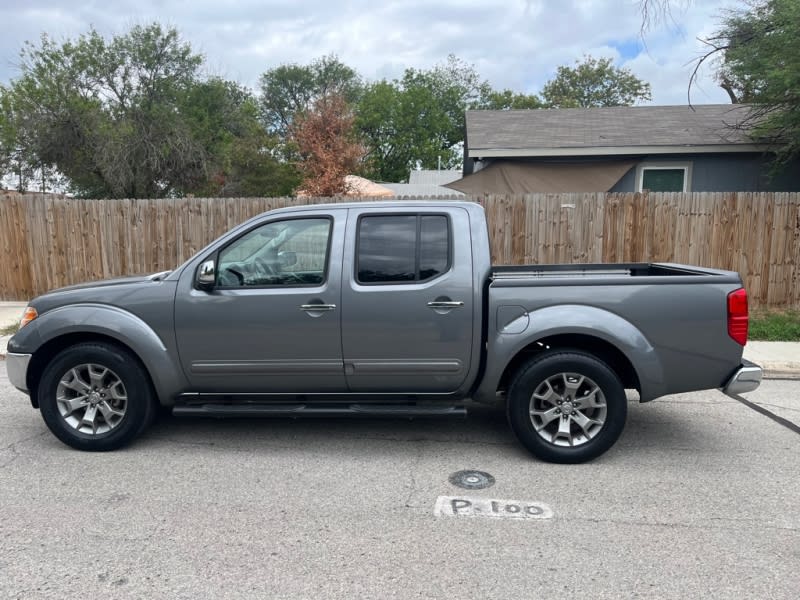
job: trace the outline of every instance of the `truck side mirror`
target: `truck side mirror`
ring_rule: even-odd
[[[196,274],[195,282],[198,289],[209,290],[214,287],[216,280],[215,260],[211,259],[202,263],[199,267]]]

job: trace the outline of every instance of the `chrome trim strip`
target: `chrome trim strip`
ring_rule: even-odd
[[[29,393],[26,380],[27,372],[29,363],[32,357],[32,354],[13,353],[9,352],[6,356],[6,361],[7,375],[9,380],[14,387],[25,393]]]
[[[464,302],[460,301],[432,301],[427,303],[428,307],[436,309],[449,308],[456,308],[464,306]]]
[[[753,391],[758,388],[761,382],[763,374],[761,367],[747,360],[734,374],[722,389],[725,394],[732,396]]]
[[[242,374],[249,375],[275,375],[279,376],[289,374],[303,373],[309,375],[320,375],[343,374],[343,363],[339,358],[329,360],[280,360],[226,361],[196,361],[191,364],[191,372],[195,374],[210,375]]]
[[[400,360],[363,359],[359,360],[345,360],[345,369],[348,376],[379,375],[448,375],[463,372],[463,363],[458,360]]]
[[[300,309],[304,311],[312,311],[310,312],[319,311],[330,311],[335,310],[336,306],[335,304],[304,304],[300,305]]]

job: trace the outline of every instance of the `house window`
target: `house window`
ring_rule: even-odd
[[[687,192],[691,190],[691,163],[642,163],[637,168],[637,191],[668,192]]]

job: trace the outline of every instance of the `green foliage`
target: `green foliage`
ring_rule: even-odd
[[[366,87],[357,108],[356,127],[362,136],[368,151],[365,168],[366,176],[379,181],[401,181],[406,180],[411,169],[418,164],[426,169],[457,167],[461,162],[466,110],[482,105],[491,92],[489,84],[480,78],[474,67],[450,55],[446,62],[427,70],[407,69],[402,78],[389,82],[384,80]]]
[[[10,147],[16,164],[46,172],[56,170],[67,177],[71,191],[82,197],[157,197],[203,192],[225,194],[260,186],[266,191],[288,193],[295,179],[271,152],[272,141],[259,123],[256,103],[250,92],[231,82],[216,79],[204,80],[199,73],[204,59],[181,40],[177,31],[154,24],[134,27],[125,34],[106,39],[94,30],[59,45],[45,35],[38,44],[26,43],[21,53],[21,74],[2,95],[4,120],[0,125],[2,156],[8,156]],[[276,185],[267,184],[259,171],[280,172]],[[251,165],[259,165],[255,172],[245,171]]]
[[[611,59],[607,58],[596,59],[590,56],[585,56],[582,62],[577,60],[574,67],[562,66],[558,68],[556,76],[545,85],[541,94],[549,108],[576,108],[630,106],[638,102],[651,100],[651,89],[649,84],[639,79],[628,69],[615,67]]]
[[[722,21],[721,30],[708,43],[713,47],[710,54],[723,53],[717,77],[734,100],[755,104],[752,116],[743,126],[752,129],[753,136],[759,140],[773,143],[778,153],[779,165],[800,156],[800,44],[800,3],[796,0],[759,0],[750,4],[749,9],[730,12]]]
[[[358,98],[363,87],[360,76],[351,68],[344,64],[333,54],[312,61],[309,65],[287,64],[268,70],[260,77],[262,116],[268,128],[282,136],[286,135],[295,115],[309,110],[317,99],[334,95],[343,96],[348,103],[354,103]]]
[[[135,197],[160,196],[201,172],[203,167],[203,149],[192,140],[175,107],[195,76],[203,59],[180,40],[175,30],[164,31],[158,24],[146,27],[136,26],[129,33],[107,41],[94,30],[60,46],[44,35],[38,45],[27,43],[21,54],[23,75],[11,84],[11,115],[28,152],[45,165],[55,167],[68,177],[76,194],[90,196]]]
[[[515,92],[512,90],[507,89],[500,91],[491,91],[483,100],[479,108],[490,110],[507,110],[534,109],[545,108],[545,105],[539,97],[535,94],[529,95]]]
[[[794,311],[786,311],[784,312],[757,312],[751,315],[748,335],[749,339],[764,341],[800,341],[800,312]]]
[[[299,182],[299,175],[295,165],[279,159],[279,143],[276,137],[267,133],[259,119],[259,109],[257,100],[250,91],[235,83],[217,78],[213,78],[207,81],[195,83],[186,95],[181,104],[181,111],[194,138],[207,152],[206,164],[207,175],[187,185],[185,191],[200,196],[281,196],[290,195]]]
[[[22,168],[27,166],[27,162],[21,154],[22,149],[17,142],[18,133],[13,120],[10,116],[11,110],[11,99],[7,90],[0,84],[0,181],[8,175],[17,175],[19,188],[24,190],[26,186],[23,182]]]

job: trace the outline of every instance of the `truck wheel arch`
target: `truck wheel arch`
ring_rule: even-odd
[[[168,403],[185,385],[183,370],[170,357],[164,343],[150,327],[136,315],[113,306],[93,304],[84,304],[63,307],[47,311],[18,332],[14,338],[21,352],[33,354],[26,377],[29,390],[34,391],[44,367],[58,352],[71,345],[87,342],[102,342],[114,344],[136,357],[147,372],[156,395],[161,403]]]
[[[34,408],[39,408],[37,389],[40,378],[44,370],[54,357],[67,348],[80,344],[95,342],[104,343],[119,347],[135,357],[148,377],[151,388],[155,390],[152,374],[140,357],[130,346],[111,336],[94,332],[89,333],[68,333],[60,335],[49,340],[40,346],[32,356],[27,373],[27,381],[31,402]]]
[[[638,374],[634,366],[625,354],[617,347],[604,339],[591,335],[579,333],[580,334],[559,334],[542,338],[530,343],[517,352],[505,368],[498,384],[498,390],[507,389],[510,381],[521,367],[529,361],[534,355],[553,350],[574,350],[588,353],[602,360],[615,372],[622,382],[625,388],[635,389],[641,393],[641,385]]]
[[[598,357],[611,367],[627,387],[639,390],[640,401],[646,402],[662,396],[667,390],[662,359],[657,350],[634,323],[610,311],[582,304],[559,304],[536,309],[527,313],[525,327],[504,333],[505,323],[490,316],[489,331],[496,329],[495,339],[490,341],[484,376],[473,396],[477,402],[495,403],[498,391],[506,389],[513,373],[536,352],[554,348],[561,350],[573,349]]]

